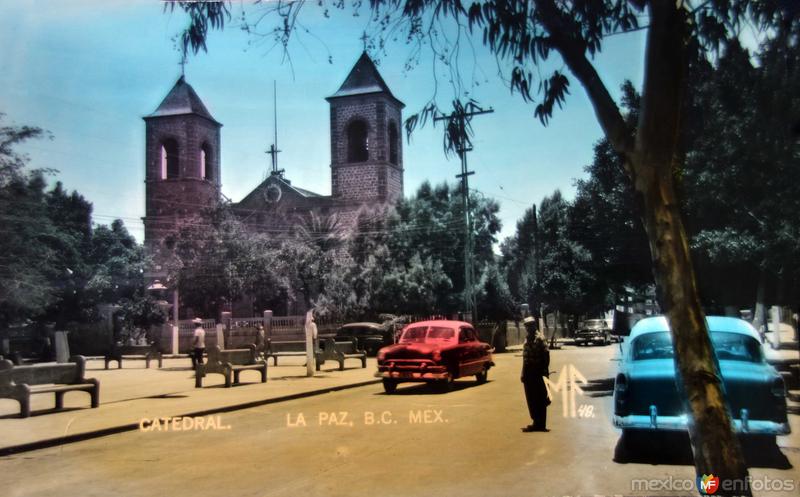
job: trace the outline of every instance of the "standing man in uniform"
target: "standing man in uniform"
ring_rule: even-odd
[[[544,335],[538,330],[537,321],[534,317],[528,316],[523,321],[527,334],[523,352],[523,364],[521,377],[524,387],[525,395],[530,416],[533,423],[521,429],[524,433],[536,431],[545,432],[549,431],[546,427],[546,410],[550,402],[544,381],[544,377],[549,377],[549,354]]]
[[[196,369],[197,365],[203,364],[203,356],[205,349],[205,331],[202,327],[202,318],[194,318],[193,322],[195,325],[192,344],[193,349],[192,360],[192,365],[193,369]]]

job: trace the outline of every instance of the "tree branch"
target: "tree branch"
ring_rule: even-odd
[[[616,103],[611,96],[594,67],[586,57],[584,43],[567,33],[574,31],[568,28],[568,20],[565,16],[556,6],[553,0],[534,0],[542,23],[549,33],[551,43],[560,53],[573,75],[578,79],[585,89],[591,101],[598,120],[606,136],[616,151],[624,155],[630,154],[633,150],[633,142],[630,131]]]

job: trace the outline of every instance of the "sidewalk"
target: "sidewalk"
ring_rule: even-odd
[[[54,394],[38,394],[31,397],[32,417],[25,419],[18,418],[19,404],[13,400],[0,398],[0,455],[4,455],[137,429],[142,419],[188,416],[204,416],[380,382],[374,375],[377,369],[375,358],[368,358],[366,368],[361,368],[360,363],[354,360],[345,361],[345,371],[338,371],[338,363],[328,361],[314,377],[307,378],[304,358],[280,358],[278,367],[268,365],[268,383],[260,383],[259,373],[254,371],[243,372],[241,380],[246,384],[225,388],[222,375],[210,374],[204,378],[204,388],[194,389],[194,373],[189,366],[189,359],[165,359],[163,368],[144,369],[144,360],[123,361],[124,369],[103,370],[103,360],[87,361],[86,377],[100,380],[100,406],[95,409],[89,408],[89,395],[84,392],[69,392],[64,399],[64,410],[54,411]]]

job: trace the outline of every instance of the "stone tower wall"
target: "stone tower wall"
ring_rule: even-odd
[[[350,199],[362,201],[392,201],[403,196],[402,118],[400,105],[385,94],[371,94],[331,99],[331,167],[332,197],[339,199]],[[368,128],[369,157],[367,161],[350,163],[347,159],[348,147],[347,127],[357,118],[365,121]],[[389,122],[394,122],[398,132],[397,155],[397,165],[389,162]]]
[[[218,124],[195,114],[146,118],[146,200],[144,224],[145,228],[145,243],[151,247],[159,246],[167,235],[175,231],[182,223],[202,215],[204,209],[218,205],[220,189],[220,130]],[[166,139],[172,139],[178,144],[179,178],[161,179],[161,146]],[[206,143],[211,149],[210,157],[206,156],[206,167],[211,174],[211,180],[201,178],[201,147]]]

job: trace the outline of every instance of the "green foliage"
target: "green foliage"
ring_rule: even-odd
[[[539,253],[537,249],[537,239],[538,223],[535,205],[525,211],[522,218],[517,222],[515,235],[505,240],[501,246],[501,259],[500,266],[504,272],[509,290],[518,304],[527,303],[530,308],[538,308],[539,299],[536,285],[538,277],[536,259]]]
[[[353,281],[355,295],[362,309],[403,314],[413,313],[418,315],[449,314],[463,310],[464,272],[463,260],[464,246],[464,216],[460,188],[444,183],[434,186],[425,181],[413,196],[398,202],[395,211],[386,216],[362,216],[357,223],[358,229],[350,245],[350,252],[359,270]],[[479,301],[486,292],[483,285],[495,285],[489,293],[500,294],[505,287],[503,279],[494,268],[496,264],[493,248],[500,225],[497,215],[500,206],[493,200],[474,194],[469,197],[473,218],[474,262],[477,278],[475,291]],[[499,314],[498,309],[492,309],[493,314]]]
[[[653,284],[653,280],[648,242],[634,198],[633,189],[625,174],[621,157],[612,148],[607,140],[602,139],[595,145],[593,162],[584,168],[589,176],[576,182],[577,189],[576,196],[570,208],[569,221],[569,237],[581,243],[588,251],[591,257],[590,270],[597,280],[596,292],[594,299],[598,305],[608,301],[614,302],[626,287],[642,287]]]
[[[93,229],[91,217],[92,205],[77,192],[67,192],[59,181],[48,191],[43,170],[26,171],[27,157],[16,152],[14,147],[28,139],[46,136],[42,129],[26,126],[0,128],[0,217],[6,230],[0,238],[0,326],[27,321],[52,322],[61,327],[71,323],[88,323],[96,319],[97,304],[128,302],[141,306],[145,302],[143,272],[147,264],[143,250],[128,233],[121,221],[114,221],[110,227],[100,226]]]
[[[572,312],[579,312],[596,303],[591,298],[594,294],[590,288],[595,282],[589,264],[591,257],[589,253],[580,243],[570,239],[568,231],[569,211],[570,205],[557,189],[552,195],[543,199],[540,204],[539,213],[539,231],[541,254],[539,262],[539,279],[540,298],[548,309]]]
[[[796,90],[800,85],[800,59],[797,36],[781,29],[753,55],[735,43],[729,43],[714,67],[701,61],[693,65],[685,138],[686,157],[680,177],[688,230],[692,235],[701,289],[707,301],[741,305],[752,304],[755,298],[754,284],[763,270],[769,284],[768,299],[792,305],[800,293],[800,251],[796,242],[800,235],[797,214],[800,203],[793,180],[800,175],[800,142],[797,131],[792,129],[800,120],[800,96]]]
[[[199,219],[188,223],[173,240],[175,257],[168,265],[171,281],[177,281],[182,301],[186,305],[193,308],[204,316],[215,317],[224,303],[231,303],[243,297],[248,289],[254,288],[252,282],[258,272],[264,266],[256,266],[258,259],[256,250],[258,243],[250,234],[242,223],[225,207],[208,213],[210,221],[206,223]]]

